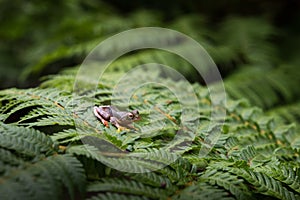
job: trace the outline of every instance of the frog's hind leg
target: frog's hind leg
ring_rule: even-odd
[[[111,124],[115,126],[115,127],[119,129],[123,127],[119,125],[118,121],[115,117],[111,117],[110,120]]]
[[[102,111],[102,110],[97,107],[94,107],[94,115],[107,127],[109,127],[108,121],[101,116],[104,116],[105,118],[109,118],[109,115],[107,113],[103,112]],[[99,113],[100,111],[100,115]]]

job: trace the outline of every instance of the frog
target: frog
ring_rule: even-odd
[[[120,111],[117,107],[110,105],[107,105],[103,106],[94,106],[94,115],[101,121],[104,126],[109,127],[109,122],[119,130],[117,131],[129,129],[133,129],[138,130],[131,124],[134,122],[140,120],[139,110],[127,111]]]

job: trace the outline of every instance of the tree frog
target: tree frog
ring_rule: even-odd
[[[108,106],[95,106],[94,109],[94,115],[107,127],[109,126],[108,123],[109,122],[120,130],[125,129],[123,128],[137,129],[131,123],[140,119],[139,112],[138,110],[134,110],[130,112],[122,111],[118,110],[115,106],[106,105]]]

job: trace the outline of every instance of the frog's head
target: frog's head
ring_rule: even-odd
[[[136,121],[140,120],[139,111],[138,110],[134,110],[132,111],[127,113],[127,117],[129,121]]]

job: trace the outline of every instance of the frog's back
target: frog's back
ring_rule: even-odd
[[[121,111],[119,111],[119,109],[117,107],[113,106],[111,106],[110,112],[111,116],[116,117],[114,118],[120,119],[125,112]]]

